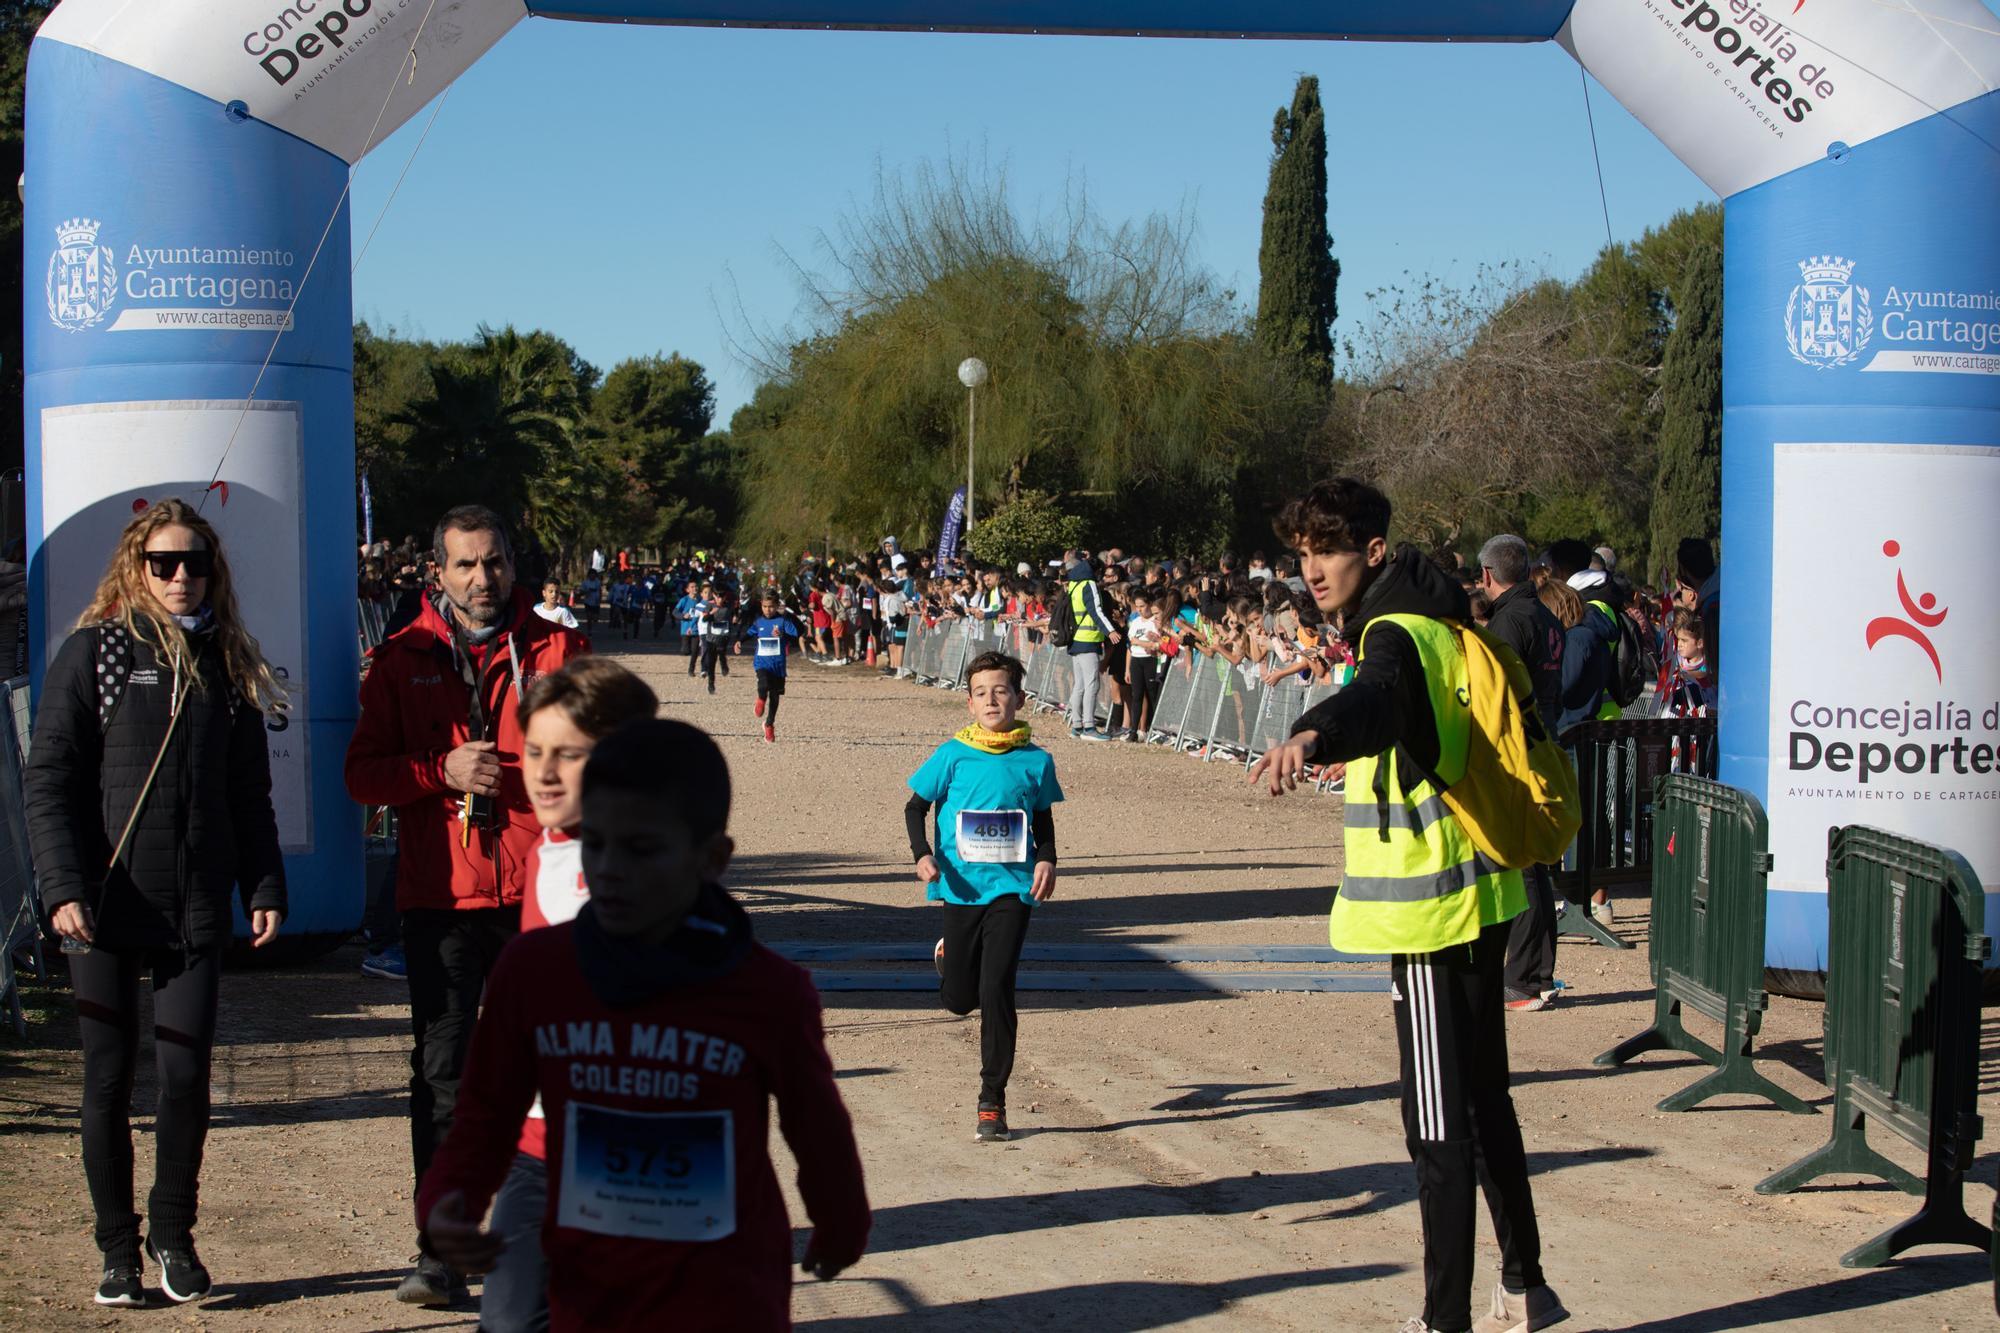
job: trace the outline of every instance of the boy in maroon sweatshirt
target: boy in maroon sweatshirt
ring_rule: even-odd
[[[591,897],[573,921],[518,936],[496,963],[472,1045],[453,1126],[420,1188],[416,1209],[426,1249],[459,1271],[489,1269],[502,1243],[477,1225],[509,1168],[522,1119],[538,1092],[546,1115],[550,1193],[543,1231],[552,1329],[769,1330],[789,1329],[791,1227],[768,1152],[768,1105],[775,1098],[782,1130],[799,1164],[798,1186],[814,1228],[803,1258],[806,1271],[827,1279],[860,1258],[871,1221],[853,1132],[824,1044],[817,993],[807,973],[754,941],[746,914],[717,884],[734,849],[726,830],[731,785],[723,756],[704,731],[673,720],[630,723],[599,743],[584,770],[580,859]]]

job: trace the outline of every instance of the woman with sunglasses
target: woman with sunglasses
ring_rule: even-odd
[[[141,983],[151,988],[158,1099],[146,1252],[159,1265],[163,1291],[176,1303],[204,1297],[211,1282],[193,1247],[198,1175],[210,1116],[210,1071],[221,955],[232,934],[231,890],[239,887],[258,947],[277,935],[288,903],[271,793],[265,715],[281,704],[280,686],[238,616],[229,570],[213,528],[187,505],[171,498],[148,507],[126,526],[92,601],[45,675],[25,780],[25,804],[40,894],[68,958],[85,1054],[81,1123],[84,1168],[104,1264],[98,1305],[144,1305],[130,1110],[138,1048]]]

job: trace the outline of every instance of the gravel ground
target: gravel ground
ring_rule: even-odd
[[[1418,1221],[1399,1119],[1393,1034],[1383,993],[1042,991],[1025,994],[1008,1145],[972,1142],[978,1021],[950,1018],[922,991],[827,993],[828,1041],[859,1131],[877,1221],[870,1255],[838,1281],[797,1287],[794,1315],[815,1331],[882,1325],[941,1329],[1392,1329],[1421,1303]],[[1806,1119],[1731,1098],[1683,1115],[1653,1109],[1700,1071],[1691,1057],[1655,1054],[1624,1070],[1595,1070],[1590,1057],[1646,1026],[1651,1014],[1646,952],[1563,945],[1567,1004],[1509,1020],[1516,1096],[1533,1168],[1549,1273],[1583,1330],[1966,1329],[1993,1326],[1992,1275],[1983,1254],[1929,1250],[1877,1271],[1841,1270],[1838,1255],[1914,1211],[1917,1201],[1875,1183],[1835,1179],[1783,1198],[1754,1195],[1754,1182],[1825,1140],[1818,1005],[1774,999],[1760,1046],[1773,1078],[1823,1109]],[[0,1243],[0,1328],[44,1330],[142,1326],[228,1330],[473,1328],[473,1312],[411,1312],[388,1298],[412,1255],[405,1104],[407,1013],[399,985],[360,977],[351,945],[310,967],[233,973],[226,981],[201,1237],[218,1294],[202,1307],[106,1313],[88,1303],[96,1271],[74,1127],[80,1062],[63,997],[44,994],[31,1042],[0,1041]],[[667,709],[715,732],[734,768],[739,856],[731,877],[766,942],[926,945],[938,932],[908,866],[901,821],[902,779],[965,718],[957,697],[853,669],[796,668],[777,746],[761,743],[746,660],[713,697],[647,643],[626,657],[660,687]],[[1253,795],[1237,767],[1135,746],[1083,744],[1051,740],[1068,801],[1057,810],[1062,870],[1056,901],[1038,910],[1030,944],[1324,945],[1324,914],[1338,873],[1339,797]],[[1975,1217],[1992,1209],[1995,1157],[1982,1152],[1966,1194]],[[1031,970],[1156,974],[1165,964],[1035,964]],[[1646,901],[1623,899],[1619,931],[1644,946]],[[828,970],[927,974],[927,962],[835,963]],[[1922,1157],[1886,1134],[1880,1146],[1914,1169]],[[2000,1089],[1988,1065],[1981,1110],[1991,1119]],[[1251,971],[1257,964],[1200,962],[1182,971]],[[142,1162],[150,1087],[139,1089]]]

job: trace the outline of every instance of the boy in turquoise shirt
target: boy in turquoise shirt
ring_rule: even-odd
[[[944,905],[945,931],[934,952],[943,1006],[957,1015],[980,1009],[982,1066],[975,1135],[980,1142],[1006,1141],[1005,1091],[1014,1060],[1017,1029],[1015,980],[1032,904],[1052,897],[1057,876],[1052,804],[1063,799],[1050,754],[1031,742],[1029,725],[1014,720],[1024,700],[1022,662],[1006,654],[992,651],[974,659],[968,670],[968,710],[973,721],[938,748],[908,781],[913,795],[905,809],[911,849],[927,899]],[[937,847],[933,853],[926,821],[936,807]]]

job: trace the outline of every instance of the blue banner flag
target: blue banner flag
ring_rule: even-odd
[[[936,553],[938,561],[953,561],[959,559],[966,509],[966,489],[962,486],[954,491],[943,522]]]

